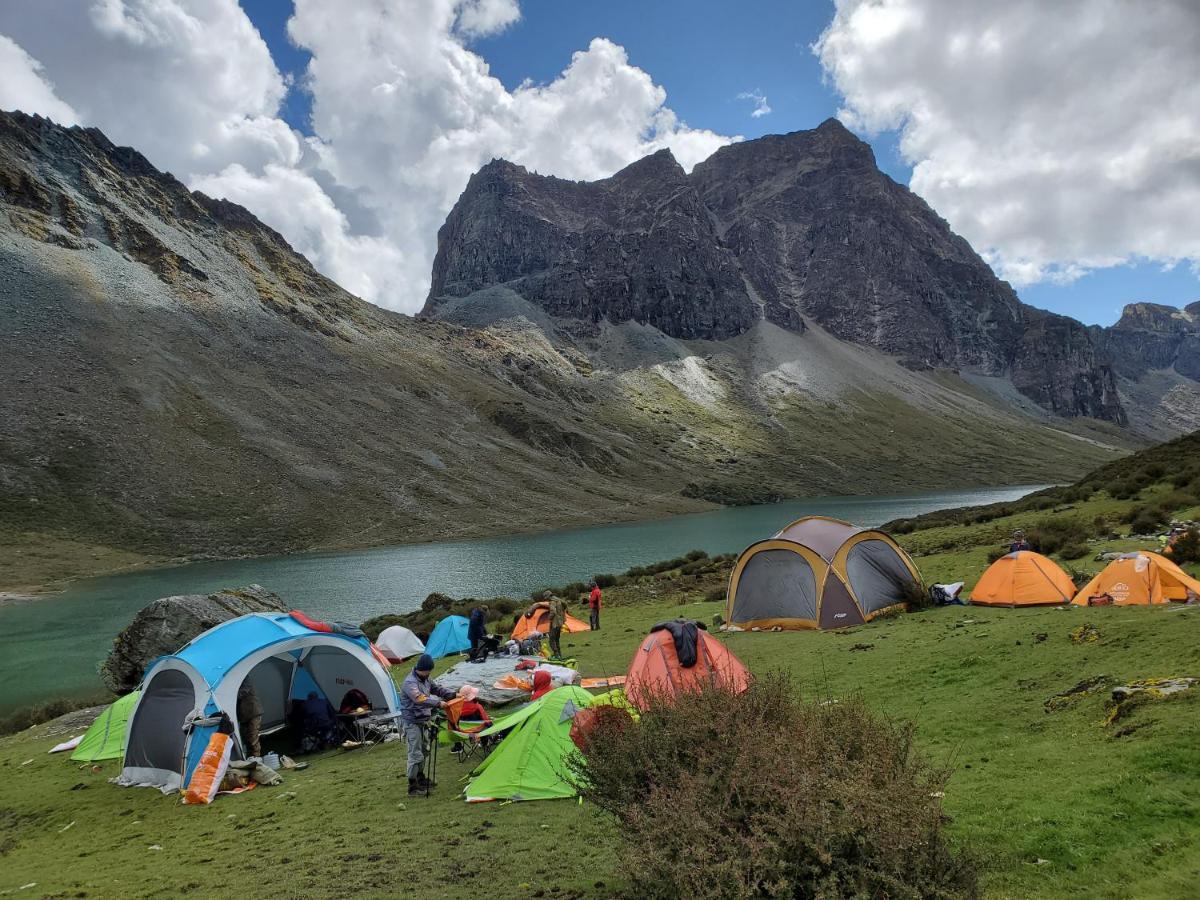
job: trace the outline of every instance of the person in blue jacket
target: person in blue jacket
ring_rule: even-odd
[[[486,637],[486,615],[489,608],[486,604],[472,609],[469,617],[468,628],[468,639],[470,643],[469,659],[474,660],[479,658],[481,647]]]
[[[430,677],[435,663],[430,654],[422,654],[413,669],[402,682],[400,693],[401,724],[407,746],[407,773],[409,785],[408,794],[427,792],[432,785],[422,770],[425,757],[425,733],[434,711],[447,705],[445,701],[452,699],[456,695],[453,691],[443,688]]]

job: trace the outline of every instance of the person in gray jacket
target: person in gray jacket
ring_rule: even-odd
[[[447,706],[446,701],[456,696],[453,691],[443,688],[430,677],[435,663],[429,654],[422,654],[413,669],[402,682],[400,693],[401,724],[407,746],[407,772],[410,794],[425,792],[432,786],[422,770],[425,757],[424,744],[425,730],[435,710]]]

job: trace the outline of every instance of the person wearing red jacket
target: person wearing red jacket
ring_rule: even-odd
[[[602,594],[599,585],[593,580],[589,597],[590,630],[600,630],[600,614]]]

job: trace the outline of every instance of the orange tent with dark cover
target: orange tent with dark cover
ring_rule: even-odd
[[[705,630],[702,624],[676,620],[655,626],[635,653],[628,670],[624,687],[626,698],[636,709],[645,710],[653,698],[671,699],[680,694],[698,692],[709,687],[724,687],[739,693],[750,685],[751,673],[731,650]]]
[[[540,602],[534,604],[524,613],[520,615],[511,635],[511,639],[519,641],[528,638],[533,631],[537,631],[544,635],[548,635],[550,628],[550,615],[548,603]],[[589,631],[590,625],[567,613],[563,630],[570,633]]]
[[[1189,595],[1200,596],[1200,581],[1190,576],[1176,564],[1162,555],[1147,551],[1137,551],[1115,559],[1078,593],[1072,602],[1076,605],[1091,605],[1094,598],[1110,598],[1114,605],[1146,605],[1188,601]]]
[[[1070,577],[1055,563],[1043,555],[1030,551],[1019,551],[1007,554],[994,562],[984,573],[971,593],[971,604],[1012,607],[1067,604],[1072,601],[1077,589]]]

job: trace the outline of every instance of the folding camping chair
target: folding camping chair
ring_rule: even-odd
[[[465,722],[461,718],[464,701],[460,696],[449,701],[445,709],[446,717],[444,725],[445,741],[450,744],[450,748],[460,761],[466,761],[481,751],[487,752],[496,742],[494,738],[480,738],[476,735],[492,724],[490,719],[478,722]]]

